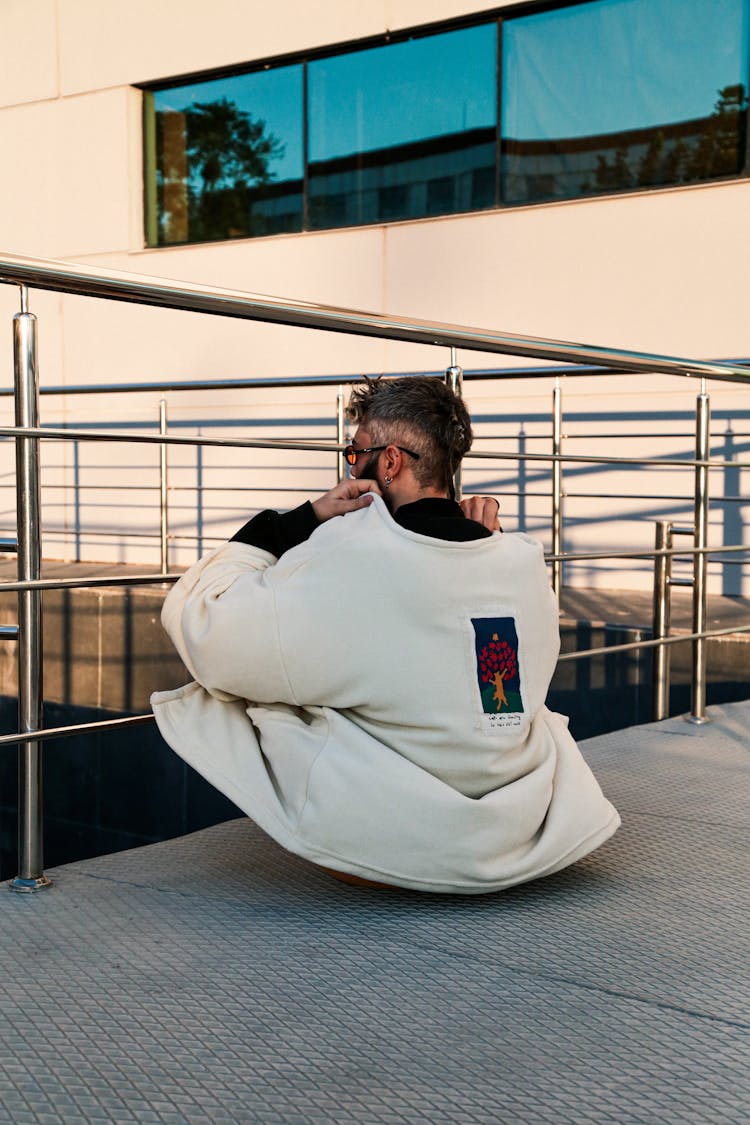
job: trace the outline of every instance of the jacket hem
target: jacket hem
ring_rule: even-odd
[[[562,855],[535,869],[519,870],[502,878],[493,880],[432,878],[387,870],[361,863],[319,846],[300,835],[298,829],[280,819],[268,806],[257,801],[218,768],[207,769],[205,750],[183,729],[178,730],[169,713],[169,704],[201,687],[193,682],[172,691],[153,693],[151,702],[160,732],[172,749],[252,819],[283,848],[318,866],[328,867],[367,879],[413,890],[449,894],[478,894],[495,892],[552,874],[570,865],[596,849],[616,831],[620,824],[620,817],[614,807],[606,823],[580,839]],[[310,768],[319,760],[319,752]]]

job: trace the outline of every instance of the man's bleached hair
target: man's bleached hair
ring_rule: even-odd
[[[424,487],[436,487],[454,496],[453,477],[463,457],[471,446],[473,437],[469,415],[461,398],[439,377],[416,376],[412,377],[367,379],[364,383],[353,388],[347,410],[347,416],[351,422],[366,429],[374,444],[397,444],[413,450],[421,456],[410,464],[417,480]]]

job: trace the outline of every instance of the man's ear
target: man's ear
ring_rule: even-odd
[[[383,468],[385,473],[392,478],[398,475],[404,463],[404,456],[396,445],[391,444],[387,446],[383,453]]]

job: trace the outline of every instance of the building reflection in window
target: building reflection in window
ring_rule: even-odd
[[[739,174],[745,163],[749,21],[746,0],[601,0],[505,21],[503,28],[502,75],[502,202],[513,204],[700,181]]]
[[[156,147],[156,203],[158,215],[157,242],[167,244],[237,238],[303,229],[303,190],[302,65],[297,65],[154,92]]]
[[[493,23],[313,61],[309,65],[309,223],[315,228],[371,223],[480,209],[496,205],[496,78],[497,26]]]

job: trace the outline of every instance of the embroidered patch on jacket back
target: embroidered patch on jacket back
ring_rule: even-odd
[[[477,682],[483,710],[483,726],[488,730],[519,726],[524,709],[522,700],[518,652],[518,637],[514,619],[510,617],[488,618],[471,618],[474,631]]]

